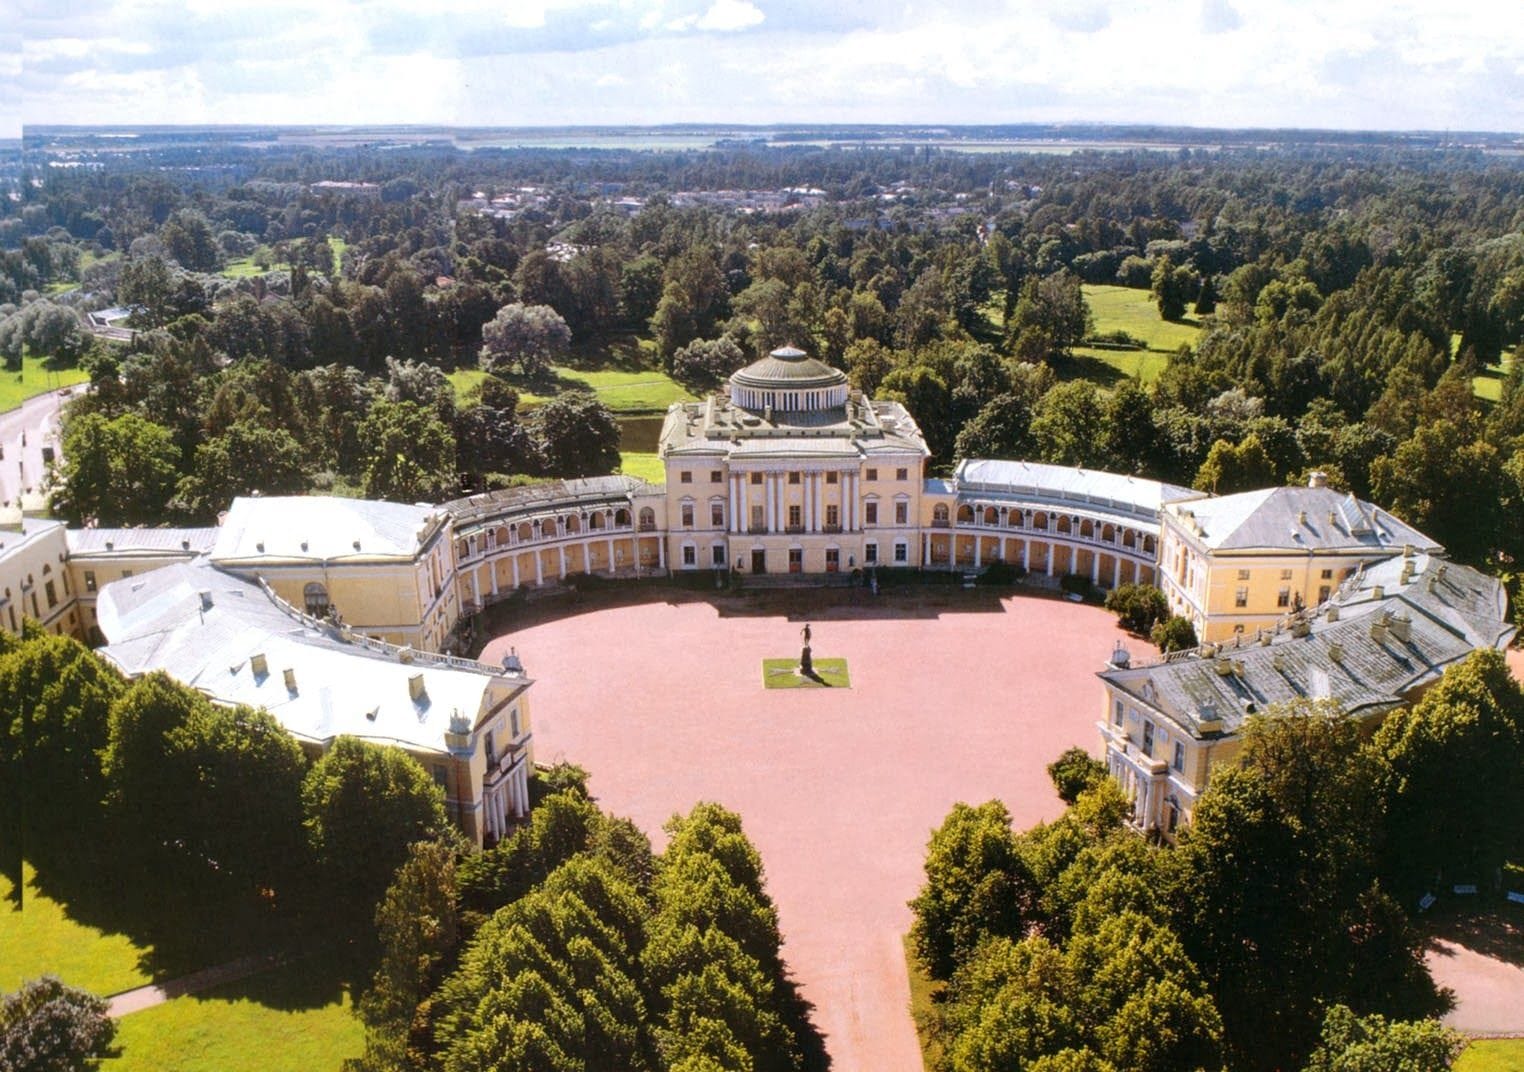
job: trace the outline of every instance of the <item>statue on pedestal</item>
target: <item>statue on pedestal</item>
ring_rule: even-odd
[[[807,622],[801,632],[803,643],[799,667],[799,672],[804,676],[814,676],[811,649],[811,627]]]

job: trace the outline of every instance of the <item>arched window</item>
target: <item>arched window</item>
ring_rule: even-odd
[[[1148,553],[1153,553],[1155,546],[1155,538],[1151,535],[1145,535],[1143,546],[1144,551]]]
[[[933,515],[933,519],[934,523],[946,524],[949,519],[949,510],[947,504],[939,503],[934,506]]]
[[[1060,515],[1057,520],[1056,528],[1058,532],[1065,533],[1070,533],[1072,530],[1071,518],[1065,515]]]
[[[958,509],[957,519],[960,524],[972,524],[974,520],[974,512],[972,506],[965,504],[961,504]]]
[[[1024,525],[1024,513],[1021,509],[1013,508],[1009,511],[1007,523],[1009,527],[1016,528],[1022,528]]]
[[[1048,526],[1048,518],[1045,512],[1038,512],[1033,515],[1033,523],[1032,527],[1037,530],[1047,530]]]
[[[1094,534],[1094,523],[1089,519],[1085,519],[1081,522],[1080,531],[1080,536],[1087,538],[1091,538]]]
[[[594,512],[589,519],[589,528],[595,530],[605,528],[605,515],[601,512]]]
[[[567,515],[564,519],[563,531],[567,533],[577,533],[581,531],[581,523],[579,519],[576,515]]]
[[[639,527],[641,531],[653,531],[656,526],[654,510],[650,507],[643,507],[639,512]]]
[[[615,513],[614,522],[617,527],[628,527],[630,523],[630,515],[628,509],[620,508]]]
[[[329,596],[325,586],[317,582],[309,582],[304,587],[304,604],[307,615],[316,618],[323,618],[328,614],[330,606]]]
[[[518,533],[520,541],[530,541],[533,537],[533,529],[528,521],[519,525],[518,529]],[[539,524],[536,521],[536,526]]]
[[[984,509],[983,516],[983,523],[987,525],[994,525],[998,524],[998,510],[993,506],[988,506]]]

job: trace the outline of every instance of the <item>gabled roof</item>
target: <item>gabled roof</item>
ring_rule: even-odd
[[[1388,512],[1345,493],[1326,487],[1278,487],[1192,501],[1172,506],[1170,510],[1205,547],[1215,550],[1270,550],[1340,552],[1385,551],[1398,552],[1406,545],[1423,552],[1443,551],[1441,546]]]
[[[511,691],[528,687],[529,679],[474,661],[417,653],[402,662],[399,649],[358,638],[346,640],[339,629],[309,620],[276,600],[259,585],[216,569],[203,558],[107,584],[99,591],[98,623],[109,643],[98,652],[130,676],[159,670],[223,703],[265,708],[297,738],[322,744],[343,733],[425,752],[447,752],[446,734],[456,713],[473,726],[491,689]],[[421,677],[422,693],[415,699],[412,678]]]
[[[442,513],[439,507],[327,496],[236,497],[224,518],[211,556],[214,563],[242,566],[288,562],[314,562],[392,558],[412,559],[419,553]]]
[[[1194,736],[1203,736],[1202,723],[1221,723],[1212,733],[1235,731],[1246,716],[1275,703],[1305,698],[1331,698],[1350,714],[1377,713],[1405,703],[1418,688],[1438,678],[1445,669],[1481,647],[1506,647],[1516,631],[1508,619],[1506,594],[1498,581],[1470,568],[1420,554],[1410,559],[1400,555],[1355,575],[1326,605],[1301,617],[1305,630],[1278,626],[1276,631],[1171,656],[1151,664],[1113,668],[1100,672],[1101,679],[1171,719]]]
[[[95,555],[118,556],[158,556],[167,555],[190,556],[210,552],[219,534],[218,528],[140,528],[88,528],[67,530],[70,558]]]

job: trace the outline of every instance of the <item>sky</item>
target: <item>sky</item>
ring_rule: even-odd
[[[428,124],[500,126],[686,123],[901,123],[1142,122],[1199,126],[1524,131],[1524,3],[1519,0],[952,0],[946,3],[838,0],[437,0],[426,5],[387,0],[0,0],[0,136],[15,137],[23,124]]]

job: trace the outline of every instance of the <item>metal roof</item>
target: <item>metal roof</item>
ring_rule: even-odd
[[[364,560],[379,558],[415,558],[441,514],[439,507],[327,496],[236,497],[226,514],[211,553],[214,563],[258,564],[264,562]]]
[[[1386,511],[1329,487],[1277,487],[1194,501],[1174,507],[1172,511],[1203,545],[1214,550],[1253,550],[1320,551],[1324,552],[1399,551],[1406,545],[1423,551],[1441,551],[1441,546]]]

